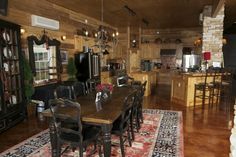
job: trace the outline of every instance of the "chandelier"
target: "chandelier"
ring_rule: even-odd
[[[109,33],[108,32],[104,27],[103,25],[104,23],[104,5],[103,0],[101,0],[101,22],[102,24],[99,26],[98,31],[96,34],[95,32],[96,44],[95,46],[100,49],[100,53],[102,53],[104,55],[108,55],[109,53],[109,51],[108,50],[113,47],[117,45],[118,41],[118,40],[117,36],[118,37],[119,34],[116,30],[116,33],[113,33],[111,38],[110,37]],[[112,43],[113,45],[111,46],[108,44],[110,40],[111,39]]]

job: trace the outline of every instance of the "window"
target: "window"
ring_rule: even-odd
[[[44,82],[52,81],[57,79],[56,60],[56,47],[54,46],[49,46],[49,49],[46,48],[46,44],[38,45],[35,44],[33,50],[34,50],[35,64],[36,75],[34,79],[34,82],[37,84],[46,83]]]

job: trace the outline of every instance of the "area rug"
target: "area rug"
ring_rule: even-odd
[[[156,110],[148,109],[143,110],[144,120],[139,131],[140,132],[135,133],[135,141],[132,142],[132,147],[129,147],[126,143],[125,152],[127,157],[184,157],[183,149],[184,150],[183,146],[182,113],[177,111]],[[50,144],[49,129],[43,131],[5,151],[0,154],[1,157],[22,157],[26,156],[31,157],[51,157],[51,148]],[[112,136],[112,156],[121,156],[119,144],[119,138],[115,136]],[[79,156],[79,152],[77,150],[73,152],[70,149],[61,156],[66,157],[74,157]],[[84,155],[86,156],[92,148],[88,148]],[[98,157],[98,153],[91,156]]]

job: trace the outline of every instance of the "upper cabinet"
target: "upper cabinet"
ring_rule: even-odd
[[[154,43],[144,43],[146,44],[141,44],[141,48],[140,55],[141,59],[159,59],[160,57],[160,45],[158,45]]]
[[[140,55],[141,59],[160,59],[160,50],[163,49],[175,49],[176,51],[176,57],[177,59],[181,59],[182,57],[182,51],[183,45],[182,43],[178,44],[172,43],[164,44],[148,43],[142,43],[141,46],[141,50]]]

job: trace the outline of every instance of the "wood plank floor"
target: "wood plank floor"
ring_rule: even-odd
[[[233,103],[231,103],[231,110],[230,115],[227,111],[225,103],[223,101],[219,106],[215,106],[209,109],[207,105],[203,110],[201,107],[193,108],[187,108],[170,102],[170,87],[168,86],[159,85],[157,92],[153,95],[145,98],[144,103],[144,108],[158,109],[169,110],[175,110],[182,111],[183,115],[184,127],[184,153],[185,157],[229,157],[229,137],[231,132],[228,126],[228,120],[233,117],[233,108],[232,110]],[[46,119],[38,118],[33,116],[14,127],[0,134],[0,152],[1,152],[18,143],[39,132],[49,127]]]

